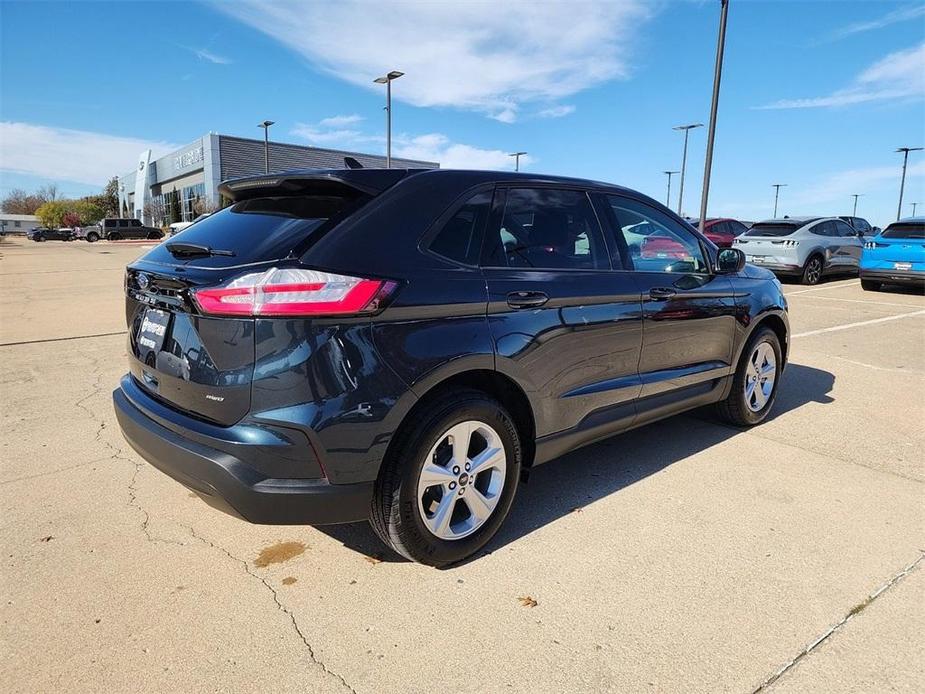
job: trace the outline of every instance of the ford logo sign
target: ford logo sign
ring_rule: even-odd
[[[150,280],[149,276],[141,272],[137,277],[136,281],[139,288],[143,291],[147,290],[150,284]]]

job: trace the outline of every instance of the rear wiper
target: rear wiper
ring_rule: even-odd
[[[195,244],[179,242],[175,242],[165,244],[169,252],[176,257],[201,257],[224,256],[232,257],[236,255],[232,250],[213,249],[207,246]]]

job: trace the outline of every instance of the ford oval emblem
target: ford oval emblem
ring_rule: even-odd
[[[149,276],[143,273],[139,273],[137,277],[137,284],[139,288],[143,291],[147,290],[150,284],[150,280]]]

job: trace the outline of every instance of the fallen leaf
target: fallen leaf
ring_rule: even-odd
[[[572,507],[571,512],[576,513],[580,513],[583,511],[583,507],[582,506],[578,506],[578,507],[573,508]]]
[[[50,542],[53,538],[54,540],[54,536],[51,535],[40,538],[40,542],[44,542],[45,543]]]
[[[297,582],[297,578],[296,578],[292,576],[284,577],[281,581],[283,585],[291,585]]]
[[[364,556],[364,559],[368,562],[374,565],[378,564],[382,562],[382,559],[378,556]]]
[[[523,596],[518,598],[518,599],[523,607],[530,607],[530,608],[538,606],[538,602],[530,596]]]

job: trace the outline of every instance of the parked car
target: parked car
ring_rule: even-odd
[[[866,219],[853,216],[840,216],[839,219],[845,221],[861,234],[861,236],[871,237],[879,233],[880,229],[871,225]]]
[[[804,284],[811,285],[817,284],[825,274],[846,273],[857,273],[860,262],[862,240],[855,229],[839,218],[785,217],[756,223],[734,242],[734,247],[745,252],[748,262],[767,268],[779,275],[799,277]]]
[[[861,286],[864,290],[880,290],[883,284],[899,284],[925,288],[925,217],[909,217],[891,224],[871,240],[865,242],[862,254],[860,269]]]
[[[499,528],[513,502],[518,483],[533,467],[582,446],[682,411],[713,403],[726,420],[745,427],[765,420],[774,402],[790,344],[786,300],[773,273],[746,264],[739,249],[717,249],[665,206],[630,189],[590,181],[516,173],[439,170],[358,169],[296,172],[228,181],[219,190],[234,203],[155,248],[127,267],[125,280],[129,370],[112,397],[125,440],[145,459],[216,506],[254,523],[323,524],[370,520],[379,537],[407,558],[439,567],[462,560],[482,548]],[[643,226],[684,246],[684,258],[648,259],[626,237]]]
[[[704,233],[708,239],[721,248],[731,247],[735,238],[747,231],[748,227],[740,221],[729,218],[706,218],[704,225]],[[693,219],[689,221],[694,228],[699,228],[699,219]]]
[[[50,240],[73,241],[75,237],[73,230],[69,228],[50,229],[48,228],[41,228],[33,230],[30,238],[34,241],[38,242],[42,242]]]
[[[169,225],[169,236],[173,236],[200,221],[208,217],[213,213],[208,212],[201,214],[191,221],[176,222]]]
[[[164,235],[161,229],[143,225],[140,220],[132,218],[108,218],[100,221],[96,227],[87,230],[86,239],[90,242],[96,242],[102,238],[110,240],[137,239],[161,239]]]

